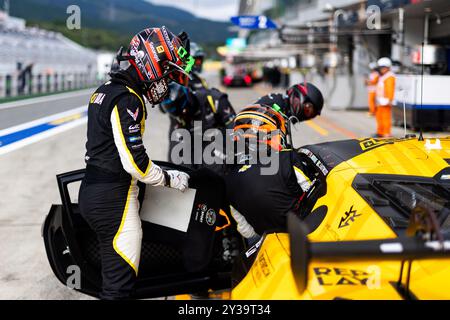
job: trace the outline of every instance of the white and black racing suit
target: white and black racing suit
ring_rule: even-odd
[[[139,215],[140,204],[138,198],[140,189],[147,184],[161,187],[171,180],[170,175],[149,159],[142,141],[147,113],[142,94],[138,89],[131,70],[119,72],[109,81],[99,87],[91,97],[88,109],[88,121],[86,150],[86,174],[80,189],[79,200],[81,214],[96,233],[100,244],[103,284],[100,297],[104,299],[114,299],[127,298],[132,294],[139,266],[142,236],[141,221]]]

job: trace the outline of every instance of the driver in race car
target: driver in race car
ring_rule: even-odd
[[[252,243],[267,231],[286,231],[286,216],[289,211],[299,212],[302,201],[311,184],[314,177],[289,144],[288,139],[289,121],[305,121],[320,115],[324,102],[322,94],[318,88],[310,83],[295,85],[289,88],[286,95],[280,94],[270,94],[259,99],[256,103],[245,108],[237,114],[234,123],[234,129],[237,140],[244,139],[246,144],[246,150],[235,154],[235,164],[226,171],[225,178],[231,214],[238,224],[238,231]],[[262,174],[262,168],[267,165],[260,162],[253,163],[248,161],[252,156],[250,150],[260,148],[262,144],[268,144],[270,152],[275,152],[279,162],[278,171],[274,174]]]
[[[141,221],[139,215],[140,203],[138,198],[146,184],[154,186],[165,186],[184,191],[188,186],[189,177],[186,173],[174,170],[164,170],[151,161],[142,142],[147,114],[144,97],[153,105],[160,103],[168,94],[170,80],[186,86],[193,61],[185,49],[189,41],[186,33],[176,36],[164,27],[158,28],[146,28],[133,37],[125,55],[117,58],[129,61],[129,67],[110,74],[112,79],[99,87],[91,97],[88,109],[88,116],[86,154],[86,173],[79,191],[79,201],[81,214],[96,234],[99,241],[102,270],[102,288],[100,299],[126,299],[132,296],[138,272],[142,241]]]

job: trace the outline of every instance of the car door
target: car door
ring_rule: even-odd
[[[224,195],[224,186],[220,178],[208,170],[190,171],[186,168],[163,162],[154,161],[164,169],[173,169],[186,171],[191,175],[190,184],[191,199],[184,210],[189,216],[184,218],[176,207],[170,206],[172,212],[155,212],[165,207],[164,203],[183,201],[189,201],[189,197],[178,196],[165,199],[164,192],[174,192],[167,188],[160,188],[155,194],[155,187],[146,186],[150,193],[149,200],[156,204],[142,205],[142,211],[147,207],[145,214],[141,214],[143,233],[142,249],[135,298],[146,298],[161,297],[178,294],[203,292],[209,289],[216,290],[229,288],[231,284],[230,276],[232,260],[230,246],[241,243],[234,225],[226,212],[227,205]],[[64,285],[97,298],[101,288],[101,264],[98,243],[95,234],[81,216],[77,201],[69,191],[70,185],[78,183],[84,178],[85,169],[59,174],[57,180],[62,204],[53,204],[43,224],[42,233],[49,262],[55,275]],[[167,214],[176,219],[184,220],[184,224],[167,218]]]

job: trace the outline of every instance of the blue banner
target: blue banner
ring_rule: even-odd
[[[275,23],[271,20],[265,16],[235,16],[230,19],[232,23],[240,27],[240,28],[251,29],[276,29],[277,27]]]

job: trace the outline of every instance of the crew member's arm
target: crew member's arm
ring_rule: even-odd
[[[305,166],[301,161],[298,156],[294,153],[292,153],[293,158],[292,159],[292,164],[298,184],[304,192],[308,191],[312,184],[311,180],[307,175],[305,172]]]
[[[297,182],[300,186],[302,188],[303,192],[307,192],[312,184],[311,181],[306,175],[299,167],[294,165],[293,168],[294,169],[297,180]]]
[[[396,77],[392,76],[385,80],[385,97],[389,100],[388,104],[392,104],[394,100],[395,88],[395,78]]]
[[[230,212],[237,224],[237,229],[238,231],[244,238],[249,239],[253,237],[258,236],[253,227],[250,225],[242,214],[232,206],[230,206]]]
[[[225,127],[226,128],[231,128],[233,124],[233,122],[236,116],[236,113],[229,100],[227,94],[222,94],[217,101],[217,112],[216,117],[219,123]]]
[[[272,93],[267,95],[266,95],[259,98],[255,103],[257,104],[266,105],[270,107],[271,107],[275,104],[279,105],[282,109],[283,110],[285,110],[286,106],[286,97],[282,94],[278,94]]]
[[[176,171],[164,171],[157,165],[152,162],[148,156],[142,139],[145,122],[144,107],[141,101],[135,96],[130,94],[121,98],[113,108],[110,119],[115,143],[123,166],[125,171],[135,178],[144,183],[156,186],[170,186],[182,190],[186,189],[188,176],[184,173]]]

